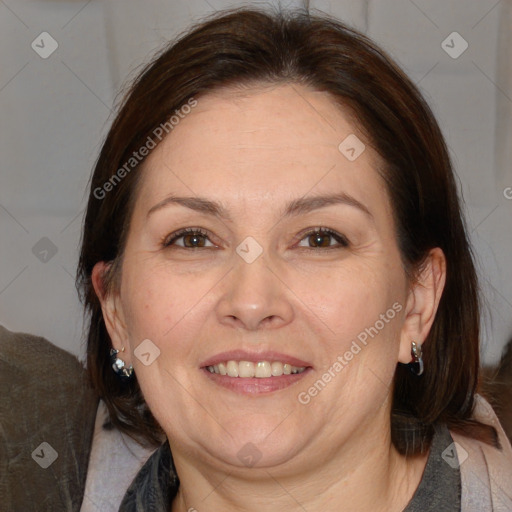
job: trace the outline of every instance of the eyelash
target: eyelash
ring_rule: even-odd
[[[208,233],[200,228],[185,228],[174,233],[165,238],[162,243],[162,247],[166,248],[172,245],[175,241],[184,236],[189,234],[196,235],[200,235],[208,238]],[[183,249],[189,249],[191,248],[183,247]]]
[[[301,233],[299,241],[300,242],[306,238],[314,234],[329,235],[336,240],[340,244],[337,246],[328,246],[324,249],[334,250],[332,249],[339,249],[348,247],[350,244],[346,237],[330,229],[321,227],[317,227],[309,230],[303,233]],[[168,248],[181,238],[187,235],[201,235],[209,240],[207,232],[200,228],[185,228],[170,235],[163,239],[161,244],[163,248]],[[183,249],[201,249],[212,248],[210,247],[190,247],[174,246]],[[323,248],[321,247],[300,247],[303,248],[313,250],[318,250]]]

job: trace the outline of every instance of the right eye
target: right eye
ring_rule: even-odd
[[[211,247],[216,247],[210,242],[210,246],[205,245],[209,240],[207,232],[199,228],[187,228],[178,231],[166,237],[162,243],[163,247],[167,248],[171,246],[175,246],[186,249],[197,249]],[[180,239],[182,243],[177,243]]]

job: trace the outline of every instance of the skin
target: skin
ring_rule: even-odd
[[[352,163],[337,148],[350,133],[364,140],[349,116],[337,107],[329,95],[294,84],[221,91],[198,98],[198,105],[147,158],[126,245],[119,288],[110,294],[103,293],[102,276],[108,264],[100,261],[94,269],[93,279],[114,348],[126,349],[122,356],[128,365],[132,363],[148,405],[168,436],[181,484],[172,510],[301,510],[402,511],[420,483],[428,454],[404,459],[394,448],[390,438],[391,386],[397,362],[410,363],[411,339],[421,345],[430,330],[445,282],[445,261],[441,249],[432,250],[417,280],[410,284],[402,267],[389,198],[377,169],[382,162],[367,142],[365,151]],[[296,383],[280,391],[243,395],[215,384],[200,367],[203,361],[221,352],[238,348],[275,350],[305,360],[312,368]],[[307,405],[299,402],[297,395],[311,387],[351,345],[356,336],[375,323],[396,302],[403,307]],[[285,205],[293,199],[333,193],[345,193],[365,205],[370,215],[349,204],[335,204],[289,217],[281,215]],[[197,197],[219,202],[228,212],[230,220],[199,212],[178,204],[169,204],[148,215],[148,211],[170,195]],[[181,228],[200,228],[208,232],[198,248],[185,248],[183,237],[167,248],[160,243]],[[307,230],[326,227],[348,238],[349,246],[340,245],[334,237],[327,236],[327,247],[316,247]],[[235,250],[248,235],[254,238],[264,251],[253,263],[247,263]],[[161,352],[148,367],[132,354],[143,339],[150,339]],[[247,467],[236,454],[249,442],[262,456],[254,467]]]

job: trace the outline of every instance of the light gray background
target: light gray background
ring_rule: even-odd
[[[87,181],[112,117],[111,112],[116,93],[133,71],[167,40],[185,29],[190,23],[215,10],[242,4],[220,0],[98,0],[92,1],[0,0],[0,323],[11,329],[39,334],[83,358],[82,314],[74,286],[74,278]],[[310,6],[331,14],[366,32],[393,56],[420,87],[437,116],[446,137],[460,180],[486,302],[482,350],[485,362],[495,362],[512,333],[512,197],[512,153],[512,0],[322,0],[310,2]],[[43,60],[30,45],[45,30],[58,42],[58,48],[49,58]],[[459,58],[453,59],[442,49],[442,42],[456,30],[470,46]],[[33,248],[43,236],[51,240],[58,252],[44,263],[33,253]],[[302,5],[301,1],[282,1],[282,6]],[[243,3],[264,6],[264,2]]]

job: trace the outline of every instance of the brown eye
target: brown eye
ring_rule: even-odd
[[[330,246],[330,241],[331,235],[323,233],[317,233],[309,235],[309,242],[311,246],[318,247],[326,247]]]
[[[337,233],[333,231],[327,229],[323,229],[319,228],[306,234],[299,244],[299,246],[313,248],[320,248],[325,247],[329,248],[346,247],[349,245],[348,240],[344,236]],[[333,238],[338,245],[331,243]],[[305,240],[308,245],[305,245],[301,242]]]
[[[209,240],[206,232],[198,229],[185,229],[187,230],[182,230],[170,236],[163,244],[164,247],[175,246],[185,248],[196,248],[213,247],[213,244],[207,245],[206,244]]]
[[[182,237],[184,242],[184,246],[187,247],[204,247],[205,245],[205,238],[203,235],[199,234],[187,234]]]

